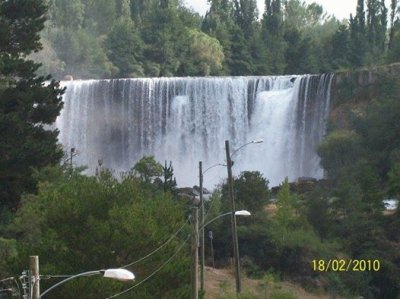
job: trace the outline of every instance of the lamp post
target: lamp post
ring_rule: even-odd
[[[135,275],[131,272],[125,269],[118,268],[118,269],[97,270],[80,273],[67,278],[63,280],[52,286],[42,293],[39,298],[40,299],[54,289],[59,286],[73,279],[84,276],[101,275],[101,274],[106,278],[110,278],[122,281],[132,281],[135,279]]]
[[[233,214],[231,212],[227,212],[223,214],[218,215],[204,224],[205,225],[201,227],[200,230],[204,230],[205,227],[216,220],[225,216]],[[235,216],[243,216],[248,217],[246,216],[251,216],[251,213],[249,211],[245,210],[234,211]]]
[[[216,220],[224,216],[231,215],[231,211],[217,216],[206,223],[199,228],[198,223],[198,208],[193,206],[192,211],[192,233],[191,238],[192,236],[191,253],[192,260],[191,273],[192,271],[191,278],[192,290],[191,299],[197,299],[198,297],[198,240],[198,236],[200,232],[204,233],[204,229],[207,225]],[[249,216],[252,214],[244,209],[240,211],[235,211],[233,214],[241,216]]]
[[[241,281],[239,253],[238,241],[237,234],[237,230],[236,215],[234,211],[236,211],[235,201],[234,194],[233,186],[232,167],[232,162],[231,157],[235,154],[241,149],[246,146],[253,143],[261,143],[263,142],[262,138],[257,140],[254,140],[245,144],[241,146],[232,153],[232,156],[230,153],[229,141],[227,140],[225,141],[226,157],[227,164],[228,182],[229,195],[231,204],[231,215],[232,213],[231,220],[232,238],[233,246],[234,262],[235,270],[236,290],[237,294],[241,292]]]
[[[201,227],[204,227],[205,213],[203,194],[203,175],[209,170],[217,166],[226,166],[220,163],[215,164],[209,167],[203,171],[202,168],[202,161],[199,161],[199,183],[200,193],[199,191],[200,203],[201,210],[200,217],[201,215],[200,223]],[[200,234],[200,290],[203,291],[205,287],[204,288],[205,280],[204,276],[205,258],[205,254],[204,256],[205,248],[205,234],[203,229]]]

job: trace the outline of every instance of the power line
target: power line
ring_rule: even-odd
[[[160,250],[164,247],[178,235],[178,233],[188,224],[187,222],[189,221],[186,221],[181,227],[178,231],[177,231],[164,243],[161,246],[154,250],[150,253],[143,257],[138,260],[137,260],[126,265],[121,267],[122,268],[126,268],[138,263],[144,260]]]
[[[20,299],[22,297],[22,293],[19,285],[17,280],[13,277],[13,281],[14,281],[17,287]]]
[[[18,282],[15,277],[9,277],[1,280],[0,279],[0,283],[4,284],[4,282],[12,281],[12,282],[16,284],[19,295],[20,298],[22,295],[20,287],[18,283]],[[3,289],[5,288],[0,289],[0,292],[6,291],[10,291],[13,292],[13,289],[12,284],[10,289]]]
[[[152,273],[144,279],[137,284],[121,292],[106,298],[104,299],[108,299],[115,298],[130,291],[135,288],[139,286],[148,280],[152,277],[157,273],[165,266],[179,253],[186,243],[190,237],[190,234],[186,239],[181,245],[175,253],[165,262],[157,269]]]

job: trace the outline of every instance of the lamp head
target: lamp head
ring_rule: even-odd
[[[117,268],[119,269],[108,269],[104,271],[104,273],[103,277],[115,279],[122,281],[132,281],[135,279],[135,275],[131,272],[125,269]]]
[[[252,143],[263,143],[263,139],[255,139],[257,140],[253,140]]]
[[[251,214],[249,211],[245,210],[238,210],[240,211],[236,211],[235,214],[235,215],[240,216],[250,216]]]

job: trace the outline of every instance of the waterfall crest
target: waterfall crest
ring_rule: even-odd
[[[98,160],[102,160],[105,166],[117,172],[129,170],[143,155],[154,155],[159,162],[172,161],[178,185],[191,186],[198,183],[198,161],[203,161],[203,168],[225,161],[224,141],[229,139],[233,150],[252,140],[262,138],[264,143],[246,146],[234,155],[234,175],[246,170],[259,170],[270,182],[270,186],[278,185],[287,176],[291,181],[303,176],[321,178],[323,174],[315,148],[325,133],[325,124],[329,110],[330,92],[333,75],[318,75],[263,77],[160,78],[70,81],[61,82],[67,89],[63,98],[65,107],[55,124],[60,131],[59,140],[67,152],[72,146],[80,152],[74,162],[89,166],[89,171],[93,172]],[[214,167],[204,177],[205,186],[211,187],[226,176],[226,168]]]

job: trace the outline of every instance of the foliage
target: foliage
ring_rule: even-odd
[[[247,210],[253,213],[255,213],[261,210],[265,204],[267,204],[270,198],[270,192],[268,188],[268,182],[259,171],[245,171],[241,172],[239,176],[234,178],[233,181],[235,200],[236,210]],[[224,210],[229,211],[231,206],[228,190],[228,185],[224,184],[222,187],[222,202]]]
[[[19,204],[20,195],[24,192],[35,190],[35,181],[31,178],[32,168],[41,168],[47,165],[57,163],[62,154],[56,143],[58,130],[45,129],[44,125],[49,125],[54,122],[62,107],[61,96],[62,92],[57,82],[52,81],[45,85],[45,80],[50,80],[50,77],[37,77],[35,73],[40,65],[24,58],[28,55],[41,49],[39,32],[44,28],[46,7],[43,1],[26,0],[22,1],[3,1],[0,5],[0,79],[7,83],[0,90],[0,209],[5,206],[15,209]]]
[[[321,156],[321,163],[327,171],[329,181],[329,185],[321,189],[318,196],[327,199],[327,203],[308,207],[310,213],[314,209],[321,209],[321,213],[326,216],[326,222],[320,234],[324,232],[325,238],[334,239],[340,239],[342,250],[354,259],[373,258],[380,260],[382,268],[379,272],[359,273],[355,275],[344,275],[340,278],[332,277],[332,283],[348,289],[351,293],[360,294],[366,297],[392,298],[398,296],[399,288],[395,285],[398,281],[394,273],[398,273],[400,266],[395,248],[398,247],[399,238],[398,233],[393,233],[391,226],[397,227],[396,214],[391,215],[384,211],[383,199],[398,197],[398,166],[400,145],[398,141],[399,122],[398,79],[387,75],[383,72],[378,74],[368,92],[362,98],[369,99],[364,108],[354,113],[348,113],[347,129],[332,130],[321,144],[318,151]],[[316,210],[312,214],[318,214]]]
[[[186,8],[180,1],[138,0],[99,1],[79,0],[51,0],[49,4],[49,21],[43,34],[43,41],[48,40],[47,51],[54,49],[53,57],[57,60],[57,67],[50,68],[54,75],[61,78],[66,75],[81,78],[127,77],[148,76],[255,75],[329,72],[339,69],[375,65],[387,61],[397,61],[396,47],[399,28],[397,1],[392,1],[390,9],[390,31],[387,35],[387,18],[389,11],[381,0],[358,0],[356,14],[349,16],[349,20],[340,22],[326,13],[321,5],[294,0],[265,0],[265,12],[260,19],[256,0],[209,0],[210,7],[203,18]],[[46,65],[50,64],[45,56],[34,56],[36,60]]]
[[[133,22],[130,18],[122,18],[114,25],[105,42],[108,52],[108,57],[110,60],[118,69],[117,77],[134,77],[143,76],[144,74],[143,68],[141,64],[143,57],[144,44]]]
[[[138,175],[144,182],[150,182],[155,178],[161,176],[163,173],[163,166],[159,163],[155,161],[154,156],[144,156],[137,162],[133,168],[133,170],[137,176]]]
[[[188,37],[190,57],[192,57],[193,63],[194,72],[189,74],[199,75],[203,75],[207,76],[211,74],[217,74],[222,67],[222,62],[224,58],[223,50],[218,40],[200,31],[196,30],[189,30]]]
[[[99,177],[88,177],[75,172],[57,170],[49,172],[52,176],[45,179],[46,174],[41,174],[43,179],[39,186],[38,195],[25,195],[23,204],[10,228],[10,233],[19,239],[17,246],[18,256],[14,263],[15,269],[22,269],[26,263],[26,257],[34,252],[41,257],[41,271],[43,275],[78,273],[91,270],[118,267],[128,264],[150,253],[170,238],[184,223],[182,207],[166,193],[150,189],[137,178],[127,177],[119,181],[104,170]],[[185,245],[179,255],[179,259],[173,258],[168,267],[164,268],[146,284],[142,285],[136,298],[149,298],[159,297],[167,292],[171,295],[164,298],[173,298],[173,294],[186,288],[189,281],[187,250]],[[106,294],[116,293],[126,288],[122,284],[110,281],[102,282],[93,278],[74,281],[52,294],[58,298],[70,298],[78,292],[82,298],[97,298]],[[153,254],[144,261],[128,267],[135,273],[138,282],[146,278],[176,252],[183,242],[178,236],[157,253]],[[148,293],[147,297],[139,296],[144,293]],[[47,284],[43,280],[43,289]]]
[[[163,169],[163,177],[164,175],[163,188],[164,192],[170,192],[170,193],[175,195],[177,193],[176,190],[177,185],[176,180],[174,176],[174,171],[172,165],[172,164],[171,160],[168,167],[166,160]]]

